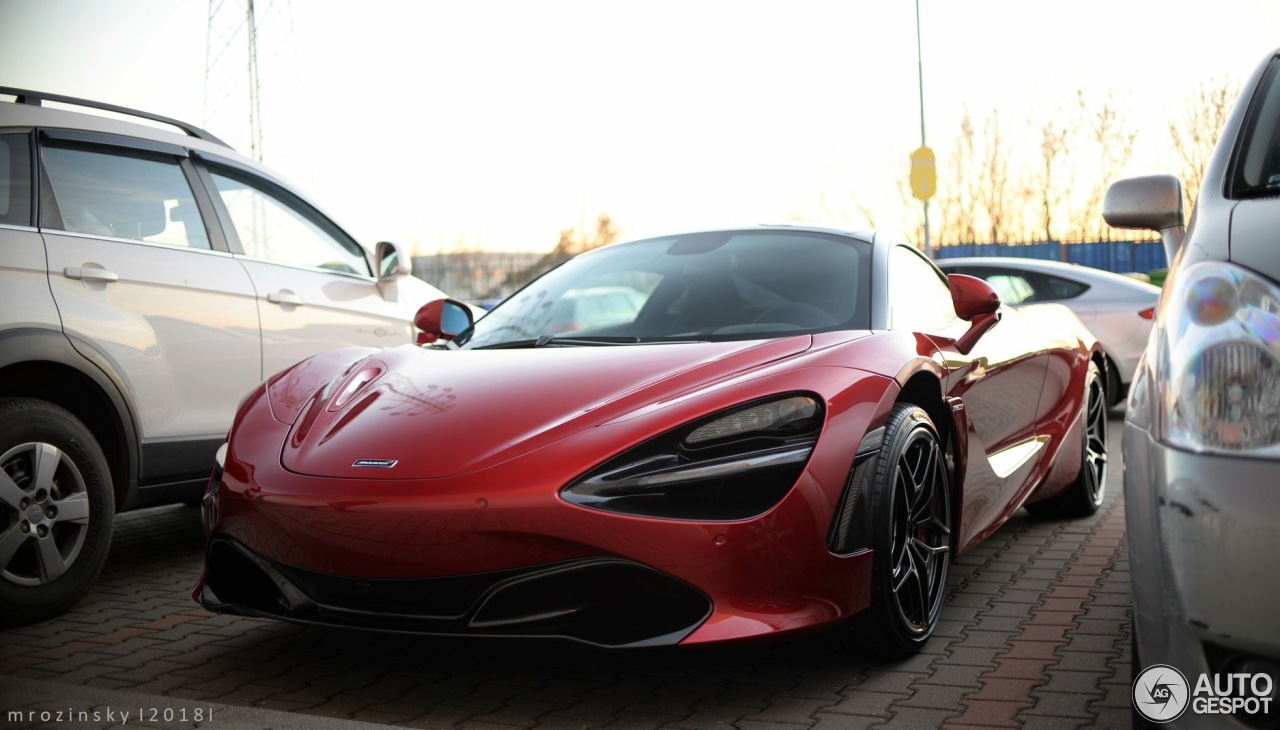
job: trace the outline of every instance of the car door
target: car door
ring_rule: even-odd
[[[1027,490],[1044,449],[1038,433],[1036,415],[1045,380],[1047,358],[1031,344],[1040,340],[1011,309],[1003,308],[1004,318],[981,336],[967,354],[956,349],[955,341],[970,325],[956,317],[945,276],[913,249],[897,245],[891,252],[889,276],[890,327],[927,334],[939,348],[948,371],[944,394],[954,399],[951,407],[961,409],[956,422],[969,424],[968,448],[961,523],[961,545],[1000,519],[1018,493]]]
[[[202,212],[213,213],[207,198],[189,183],[195,178],[185,149],[131,138],[48,129],[40,135],[41,194],[38,219],[48,261],[48,283],[68,338],[86,357],[105,364],[124,383],[136,412],[142,448],[141,483],[175,481],[207,474],[209,460],[229,428],[236,404],[261,378],[261,346],[254,291],[246,271],[225,248],[220,235],[206,227]]]
[[[258,310],[262,327],[264,377],[320,352],[348,345],[394,346],[413,342],[412,316],[421,302],[401,301],[395,282],[378,284],[363,248],[311,206],[278,185],[245,169],[209,162],[207,176],[233,232],[232,245],[251,278],[258,297]]]

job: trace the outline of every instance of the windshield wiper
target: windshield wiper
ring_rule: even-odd
[[[545,347],[601,346],[618,345],[680,344],[690,344],[704,342],[706,340],[644,340],[636,336],[594,336],[576,337],[552,335],[544,335],[536,339],[517,340],[475,347],[474,350],[491,349],[511,349]]]
[[[535,341],[535,347],[558,346],[596,346],[618,344],[636,344],[641,342],[641,338],[634,336],[607,336],[574,338],[554,335],[543,335]]]
[[[641,338],[633,336],[569,337],[554,335],[544,335],[535,339],[516,340],[480,346],[472,349],[512,349],[554,346],[600,346],[622,344],[637,344],[641,342]]]

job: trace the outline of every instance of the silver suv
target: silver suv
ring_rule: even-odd
[[[410,262],[398,245],[380,242],[372,254],[280,178],[199,128],[166,118],[95,102],[0,87],[0,626],[30,622],[61,612],[85,592],[104,563],[115,511],[197,498],[240,399],[265,377],[317,352],[349,345],[393,346],[414,341],[413,317],[419,306],[444,294],[408,274]],[[142,122],[120,121],[86,109],[126,114]]]

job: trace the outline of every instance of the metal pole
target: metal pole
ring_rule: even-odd
[[[921,147],[927,146],[926,142],[923,79],[922,46],[921,40],[919,0],[915,0],[917,28],[917,47],[920,113]],[[936,258],[930,241],[929,211],[928,200],[922,201],[924,229],[924,254],[931,259]]]
[[[249,92],[250,140],[251,156],[260,161],[264,161],[264,154],[262,142],[262,128],[259,89],[259,80],[257,50],[257,33],[254,0],[247,0],[247,25],[248,47],[249,81]]]

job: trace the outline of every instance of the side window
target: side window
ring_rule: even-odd
[[[63,229],[67,231],[195,248],[210,249],[209,240],[185,175],[175,157],[158,154],[117,151],[113,148],[89,148],[46,145],[41,153]],[[57,226],[57,218],[46,205],[42,210],[42,225]]]
[[[31,182],[30,159],[30,135],[26,133],[2,133],[0,137],[0,224],[31,226]]]
[[[238,178],[213,171],[211,176],[229,213],[245,254],[252,257],[286,265],[324,269],[344,273],[370,276],[369,264],[355,242],[340,240],[326,230],[311,216],[262,187]]]
[[[958,272],[974,276],[982,279],[991,285],[998,293],[1003,304],[1013,306],[1041,299],[1038,295],[1034,285],[1027,277],[1019,273],[1003,269],[967,268]]]
[[[1034,283],[1037,291],[1037,298],[1041,301],[1047,301],[1067,299],[1079,296],[1089,289],[1089,285],[1051,275],[1041,274],[1038,281]]]
[[[946,328],[957,321],[949,287],[945,280],[935,267],[914,251],[903,246],[895,246],[891,251],[889,263],[889,323],[891,328],[919,332],[935,332]]]

